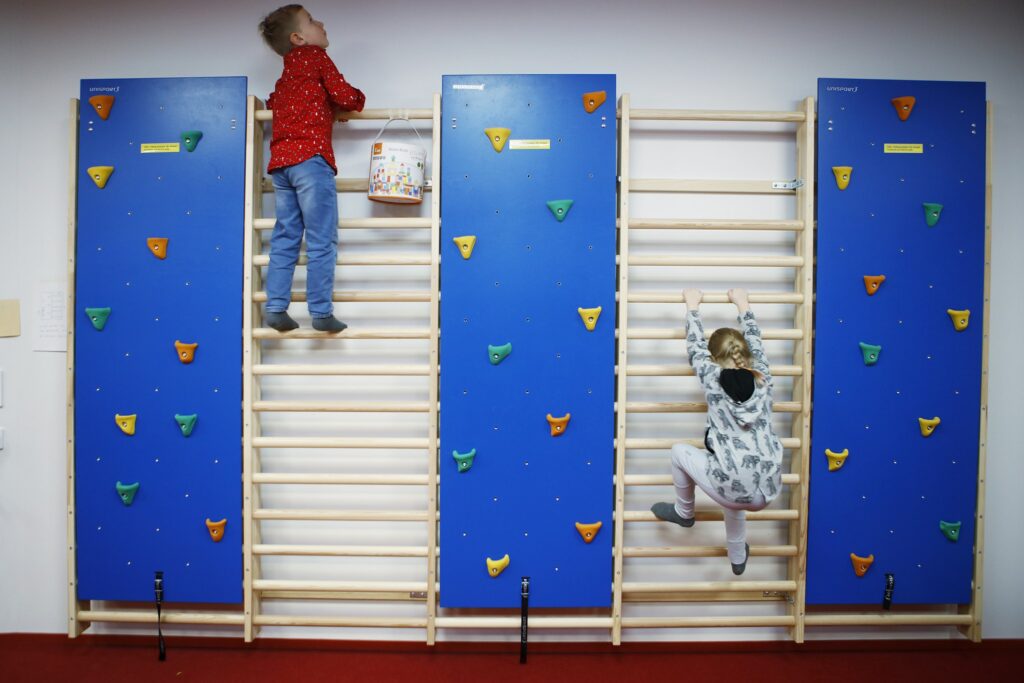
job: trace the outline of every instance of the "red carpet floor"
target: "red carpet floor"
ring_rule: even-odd
[[[531,644],[527,664],[519,664],[517,644],[444,643],[431,648],[421,644],[333,641],[260,640],[249,645],[233,639],[168,638],[167,661],[158,662],[155,638],[108,636],[85,636],[71,641],[62,635],[0,634],[0,683],[122,681],[144,683],[168,681],[189,682],[328,681],[386,683],[392,681],[415,683],[474,681],[481,683],[516,681],[687,683],[694,681],[760,682],[845,681],[959,682],[1024,681],[1024,640],[996,640],[973,644],[963,641],[879,641],[787,643],[629,643],[617,648],[607,644]]]

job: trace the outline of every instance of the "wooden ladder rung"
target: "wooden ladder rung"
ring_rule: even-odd
[[[397,402],[313,401],[272,401],[262,400],[253,403],[253,410],[257,412],[343,412],[388,413],[419,413],[428,412],[430,407],[427,401]]]
[[[640,364],[628,364],[625,369],[628,376],[695,376],[696,374],[691,365],[662,365]],[[778,377],[787,376],[802,376],[802,370],[800,365],[770,365],[771,374]],[[774,404],[778,406],[779,402]]]
[[[325,473],[283,473],[257,472],[252,475],[254,484],[281,485],[295,484],[304,485],[426,485],[430,482],[427,474],[347,474]]]
[[[332,295],[332,302],[370,302],[393,303],[416,302],[428,302],[432,301],[430,292],[410,290],[400,291],[396,290],[392,291],[387,290],[373,291],[335,291]],[[306,292],[292,291],[290,300],[296,302],[303,302],[307,300]],[[259,291],[253,293],[253,301],[259,303],[266,302],[268,297],[266,291]]]
[[[686,340],[686,328],[630,328],[627,333],[627,339],[645,339],[649,340],[660,339],[675,339]],[[786,329],[762,329],[762,340],[798,340],[803,338],[803,330],[794,328]],[[705,331],[709,338],[714,330]]]
[[[799,510],[791,509],[765,509],[758,511],[746,511],[746,520],[751,521],[791,521],[799,519]],[[663,522],[650,511],[626,511],[623,515],[624,522]],[[724,517],[722,509],[696,510],[694,518],[698,521],[722,521]]]
[[[804,221],[790,220],[747,220],[697,219],[678,219],[628,218],[628,229],[645,229],[712,230],[770,230],[799,232],[804,229]]]
[[[623,593],[641,594],[662,593],[710,593],[723,591],[730,592],[795,592],[797,587],[796,581],[783,580],[779,581],[712,581],[690,582],[623,582],[622,587]]]
[[[271,328],[253,328],[252,333],[253,339],[334,339],[341,340],[358,339],[365,340],[372,339],[377,340],[428,339],[432,338],[429,328],[406,329],[400,328],[375,328],[347,329],[339,333],[330,333],[314,330],[310,328],[301,328],[287,332],[279,332]]]
[[[668,557],[727,557],[727,548],[719,546],[625,546],[622,551],[625,557],[647,558]],[[751,557],[759,556],[766,557],[792,557],[797,555],[797,547],[793,545],[782,545],[778,546],[749,546],[749,553]]]
[[[432,220],[428,217],[423,218],[397,217],[379,217],[377,218],[369,218],[347,219],[343,218],[339,220],[339,229],[371,229],[376,230],[399,229],[428,229],[432,227]],[[257,218],[252,221],[252,229],[259,231],[273,230],[276,222],[276,218]]]
[[[631,292],[628,296],[628,303],[635,303],[684,304],[683,292],[651,292]],[[805,298],[802,294],[794,292],[775,292],[771,293],[749,293],[749,303],[786,304],[802,304]],[[702,299],[702,304],[731,304],[727,293],[711,292],[704,292]]]
[[[335,376],[430,376],[430,366],[426,364],[395,364],[391,365],[377,364],[356,365],[336,364],[285,364],[258,364],[253,366],[253,374],[259,376],[303,376],[312,375]]]
[[[806,116],[803,111],[734,110],[708,110],[674,109],[629,108],[629,117],[633,120],[682,121],[739,122],[778,122],[797,123],[806,121]]]
[[[720,179],[639,179],[629,178],[629,192],[673,193],[730,194],[756,194],[779,195],[794,195],[796,190],[779,188],[774,186],[779,180],[742,180]]]
[[[626,438],[625,448],[633,450],[668,450],[674,445],[680,443],[687,444],[703,448],[705,443],[703,438]],[[785,437],[779,439],[783,448],[792,449],[799,449],[801,446],[801,439],[796,437]]]
[[[336,265],[348,267],[359,266],[430,266],[432,262],[430,255],[401,254],[387,255],[383,254],[377,255],[351,255],[342,253],[337,256]],[[254,266],[269,266],[269,255],[257,255],[251,259]],[[308,266],[308,256],[304,253],[297,258],[297,265]]]
[[[653,486],[672,485],[673,481],[670,474],[643,475],[637,474],[626,474],[624,477],[624,486]],[[800,482],[800,474],[796,473],[783,473],[781,478],[783,485],[798,485]]]
[[[253,511],[253,519],[270,520],[315,521],[377,521],[400,522],[425,522],[430,520],[427,512],[415,511],[379,510],[340,510],[318,509],[291,509],[261,508]]]
[[[375,592],[414,593],[425,592],[427,588],[427,582],[375,581],[330,581],[253,579],[253,589],[257,591],[279,591],[316,592],[325,591],[370,593]]]
[[[707,413],[707,402],[631,402],[626,404],[626,414],[665,413]],[[799,402],[779,402],[773,403],[773,412],[796,413],[801,411],[801,406]]]
[[[289,545],[255,544],[252,549],[254,554],[264,556],[302,556],[347,557],[427,557],[428,549],[424,546],[358,546],[320,545]],[[751,548],[751,554],[755,554]]]
[[[672,254],[666,255],[659,254],[655,255],[632,255],[628,257],[628,266],[703,266],[726,267],[732,266],[739,267],[800,267],[804,265],[804,258],[800,256],[690,256],[679,254]]]
[[[252,446],[258,448],[322,448],[355,449],[427,449],[430,444],[430,439],[410,437],[405,438],[393,437],[292,437],[258,436],[252,438]]]

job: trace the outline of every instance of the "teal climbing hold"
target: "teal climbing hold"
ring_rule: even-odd
[[[139,482],[127,485],[123,484],[118,480],[116,483],[116,490],[124,505],[129,506],[131,505],[138,490],[140,485]]]
[[[475,448],[466,453],[460,453],[453,450],[452,454],[457,464],[457,468],[460,473],[468,471],[472,467],[476,453]]]
[[[557,220],[560,222],[564,221],[570,209],[574,202],[570,199],[566,199],[562,200],[553,200],[546,202],[547,206]]]
[[[181,139],[185,147],[188,152],[193,152],[204,135],[201,131],[195,130],[190,131],[184,131],[181,135]]]
[[[103,330],[111,311],[111,307],[93,308],[86,307],[85,311],[96,330]]]
[[[938,222],[943,208],[943,204],[925,202],[922,205],[924,209],[926,222],[929,227],[934,227]]]
[[[960,521],[954,522],[939,521],[939,526],[941,531],[946,538],[953,542],[957,542],[959,539],[959,535],[962,523]]]
[[[187,437],[191,435],[197,420],[197,414],[186,415],[176,414],[174,417],[180,428],[183,436]]]
[[[864,364],[869,366],[877,363],[880,353],[882,347],[879,345],[873,345],[863,342],[859,342],[859,346],[862,352]]]
[[[510,342],[500,346],[488,345],[488,351],[489,359],[492,365],[496,365],[502,362],[512,351],[512,345]]]

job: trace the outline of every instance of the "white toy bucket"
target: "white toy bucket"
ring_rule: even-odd
[[[422,145],[385,141],[380,139],[388,125],[397,120],[407,121],[422,144],[422,138],[408,119],[402,118],[392,118],[384,125],[372,144],[369,176],[368,199],[375,201],[391,203],[414,204],[421,203],[423,199],[424,174],[426,151]]]

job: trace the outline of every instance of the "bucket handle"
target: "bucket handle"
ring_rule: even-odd
[[[389,125],[395,121],[404,121],[409,124],[419,141],[421,146],[423,145],[423,141],[417,129],[408,118],[402,117],[390,117],[378,133],[373,142],[376,143]]]

